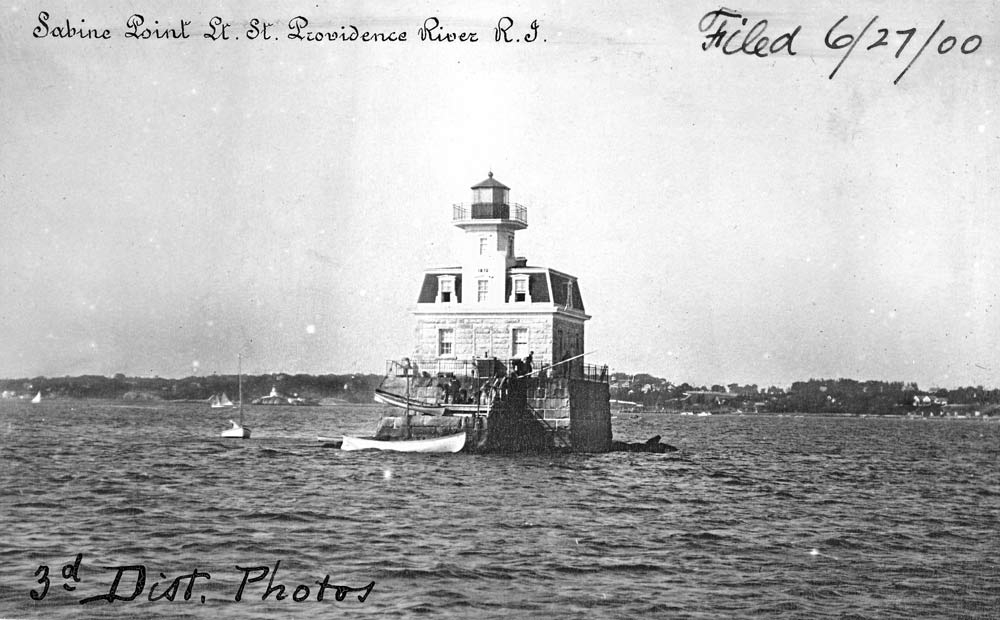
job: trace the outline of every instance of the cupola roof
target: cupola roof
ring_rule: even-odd
[[[471,189],[494,188],[499,188],[509,190],[510,188],[493,178],[493,173],[490,171],[487,179],[471,187]]]

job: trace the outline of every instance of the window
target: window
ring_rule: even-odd
[[[573,299],[573,282],[569,280],[566,284],[566,308],[574,308]]]
[[[481,303],[487,301],[488,293],[488,280],[478,280],[477,285],[477,301]]]
[[[439,332],[438,342],[439,346],[439,356],[453,355],[454,329],[447,328],[449,329],[440,329]]]
[[[514,328],[512,331],[512,358],[525,358],[528,354],[528,328]]]
[[[513,282],[513,287],[512,296],[510,301],[515,302],[523,302],[530,301],[530,298],[528,294],[528,276],[515,276],[512,278]]]
[[[488,237],[481,237],[479,241],[479,254],[484,255],[488,247]]]
[[[443,303],[451,303],[454,299],[455,290],[454,289],[454,276],[441,276],[439,279],[439,283],[438,302]]]
[[[514,258],[514,236],[509,236],[507,240],[507,257]]]

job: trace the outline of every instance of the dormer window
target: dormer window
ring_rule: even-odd
[[[451,303],[455,301],[455,276],[438,276],[438,283],[439,286],[437,300],[438,303]]]
[[[512,292],[511,297],[508,301],[511,303],[531,302],[529,287],[529,276],[525,275],[518,275],[516,276],[512,276]]]
[[[574,307],[573,300],[573,283],[571,280],[566,282],[566,307],[571,309]]]

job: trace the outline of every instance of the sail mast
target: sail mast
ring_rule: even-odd
[[[243,406],[242,385],[241,354],[238,354],[238,392],[239,402],[240,424],[241,428],[243,425]]]
[[[407,366],[404,370],[406,377],[406,407],[404,421],[404,439],[411,439],[410,418],[410,387],[411,373],[412,371],[409,362],[407,362]]]

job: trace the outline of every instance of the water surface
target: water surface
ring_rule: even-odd
[[[381,409],[374,407],[249,407],[247,425],[255,430],[251,441],[218,439],[232,413],[193,404],[128,404],[118,401],[0,401],[0,511],[4,533],[0,543],[0,618],[258,618],[293,617],[578,618],[1000,618],[1000,469],[1000,423],[977,420],[924,420],[827,417],[623,415],[614,420],[616,439],[639,441],[656,434],[681,449],[675,453],[534,456],[424,455],[342,452],[316,441],[316,436],[371,432]],[[144,565],[148,581],[135,601],[80,603],[85,598],[107,594],[117,566]],[[175,600],[148,601],[151,586],[161,596],[174,578],[198,570],[212,577],[195,579],[191,600],[183,601],[184,581]],[[254,578],[280,561],[273,585],[285,585],[287,598],[262,600],[268,581],[246,584],[241,602],[234,599],[245,573]],[[333,587],[317,602],[318,582],[329,574],[329,585],[375,586],[362,604],[352,592],[338,602]],[[32,601],[29,592],[42,590],[34,571],[49,565],[51,585],[43,601]],[[60,568],[83,553],[78,582],[61,577]],[[134,592],[134,572],[124,573],[120,594]]]

